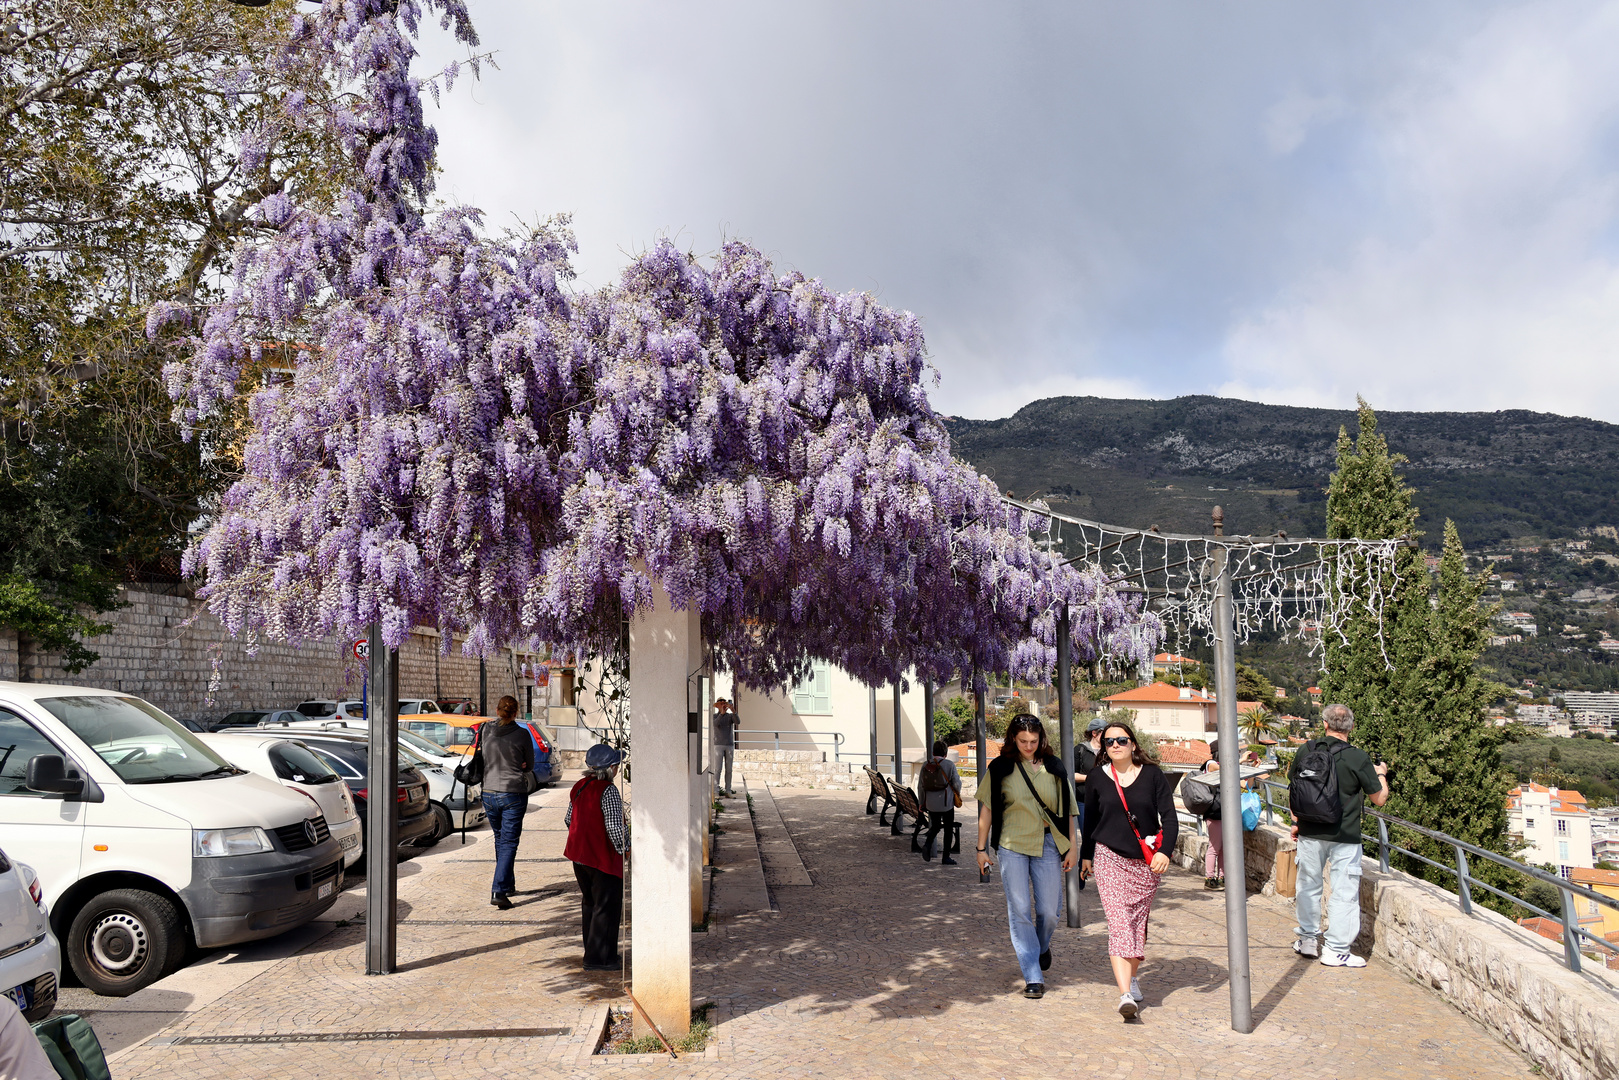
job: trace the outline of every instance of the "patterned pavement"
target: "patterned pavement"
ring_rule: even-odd
[[[114,1059],[117,1077],[259,1078],[340,1073],[365,1077],[585,1077],[605,1071],[720,1078],[1097,1077],[1497,1078],[1534,1076],[1527,1062],[1474,1022],[1379,960],[1357,972],[1299,962],[1289,950],[1289,910],[1259,897],[1250,901],[1255,1032],[1245,1037],[1228,1029],[1222,896],[1204,891],[1201,880],[1174,868],[1160,894],[1141,980],[1147,1003],[1140,1022],[1126,1025],[1118,1018],[1094,890],[1084,892],[1082,929],[1059,929],[1045,999],[1026,1001],[1006,935],[1004,901],[997,882],[979,886],[973,867],[926,864],[863,812],[862,793],[776,789],[764,831],[777,853],[789,839],[803,871],[769,876],[774,912],[719,917],[694,938],[696,994],[715,1003],[719,1034],[706,1054],[670,1061],[667,1055],[609,1058],[589,1055],[609,1005],[626,1005],[617,974],[583,974],[571,867],[560,856],[565,789],[535,796],[518,865],[520,902],[506,914],[487,905],[491,852],[486,836],[401,882],[400,973],[380,979],[363,975],[363,929],[342,927]],[[381,1031],[432,1033],[431,1038],[269,1042],[249,1039]],[[747,819],[740,796],[722,819],[730,832]]]

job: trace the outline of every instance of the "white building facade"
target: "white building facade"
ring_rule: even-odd
[[[1547,787],[1531,783],[1513,789],[1508,796],[1509,832],[1521,838],[1528,846],[1517,858],[1532,864],[1551,864],[1566,879],[1574,868],[1592,868],[1593,842],[1591,816],[1583,796],[1577,791]]]

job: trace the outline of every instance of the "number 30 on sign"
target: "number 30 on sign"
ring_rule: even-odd
[[[352,651],[355,658],[363,661],[368,659],[370,654],[369,643],[368,639],[360,639],[353,642]]]

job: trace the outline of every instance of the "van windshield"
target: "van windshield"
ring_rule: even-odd
[[[39,699],[40,703],[105,761],[125,783],[155,783],[197,780],[240,773],[167,714],[136,697],[98,695]]]

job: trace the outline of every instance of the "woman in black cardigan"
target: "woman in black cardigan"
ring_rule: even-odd
[[[1081,866],[1082,877],[1095,876],[1109,929],[1108,952],[1120,993],[1119,1012],[1127,1021],[1137,1016],[1142,998],[1136,973],[1144,956],[1150,907],[1178,836],[1178,821],[1173,801],[1173,785],[1159,768],[1143,756],[1131,725],[1112,721],[1103,731],[1102,742],[1108,760],[1105,766],[1095,767],[1087,776]]]

